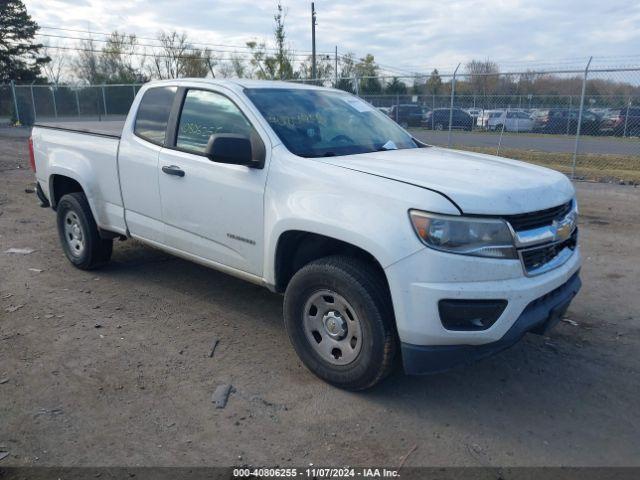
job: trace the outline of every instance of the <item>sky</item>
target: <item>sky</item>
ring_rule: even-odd
[[[636,0],[526,0],[405,0],[401,1],[341,0],[319,0],[315,2],[317,14],[316,40],[318,52],[333,52],[336,45],[340,55],[351,51],[359,57],[371,52],[379,64],[393,72],[430,72],[434,67],[449,73],[459,62],[464,63],[472,59],[490,59],[499,63],[503,71],[527,68],[584,64],[591,54],[609,65],[640,64],[640,2]],[[109,32],[115,29],[145,37],[155,37],[160,30],[186,32],[193,41],[242,46],[249,40],[272,42],[273,22],[276,0],[107,0],[24,0],[29,12],[41,26]],[[285,22],[289,48],[307,53],[311,48],[310,1],[282,0],[286,11]],[[40,40],[56,45],[74,45],[75,40],[40,36]],[[51,35],[84,36],[84,34],[43,28],[40,32]],[[234,50],[229,47],[218,47],[222,50]]]

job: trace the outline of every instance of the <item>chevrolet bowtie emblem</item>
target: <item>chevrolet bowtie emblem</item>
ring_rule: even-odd
[[[555,241],[563,241],[568,239],[571,235],[573,231],[575,226],[576,220],[574,212],[570,212],[566,217],[561,220],[554,220],[552,227],[553,227],[554,231],[554,237]]]

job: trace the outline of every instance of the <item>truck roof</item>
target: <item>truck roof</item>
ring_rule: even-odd
[[[242,79],[238,78],[230,79],[189,78],[181,78],[167,80],[151,81],[146,85],[161,85],[165,84],[174,85],[179,85],[183,83],[197,83],[224,86],[231,89],[240,89],[249,88],[253,89],[264,88],[299,89],[320,89],[331,90],[325,87],[295,82],[272,80],[264,80]]]

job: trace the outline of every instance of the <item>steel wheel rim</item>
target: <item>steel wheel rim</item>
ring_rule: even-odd
[[[313,293],[306,302],[303,314],[303,326],[305,335],[310,345],[321,358],[333,365],[347,365],[355,361],[362,348],[362,330],[360,321],[355,310],[345,298],[335,292],[327,289],[323,289]]]
[[[70,211],[65,214],[63,221],[64,223],[64,230],[65,240],[69,248],[71,254],[75,257],[80,257],[84,252],[86,245],[85,236],[78,216],[74,211]]]

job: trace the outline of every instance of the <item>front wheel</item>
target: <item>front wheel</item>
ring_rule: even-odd
[[[388,375],[392,369],[396,348],[393,312],[387,286],[381,273],[364,261],[344,256],[332,256],[315,261],[305,266],[294,275],[287,288],[284,301],[284,321],[291,341],[298,355],[307,368],[320,378],[338,387],[351,390],[361,390],[372,387]]]
[[[99,234],[97,226],[85,195],[80,192],[74,192],[63,196],[57,204],[57,223],[59,235],[64,252],[69,261],[79,269],[88,270],[98,268],[109,261],[112,253],[113,239],[102,239]]]

